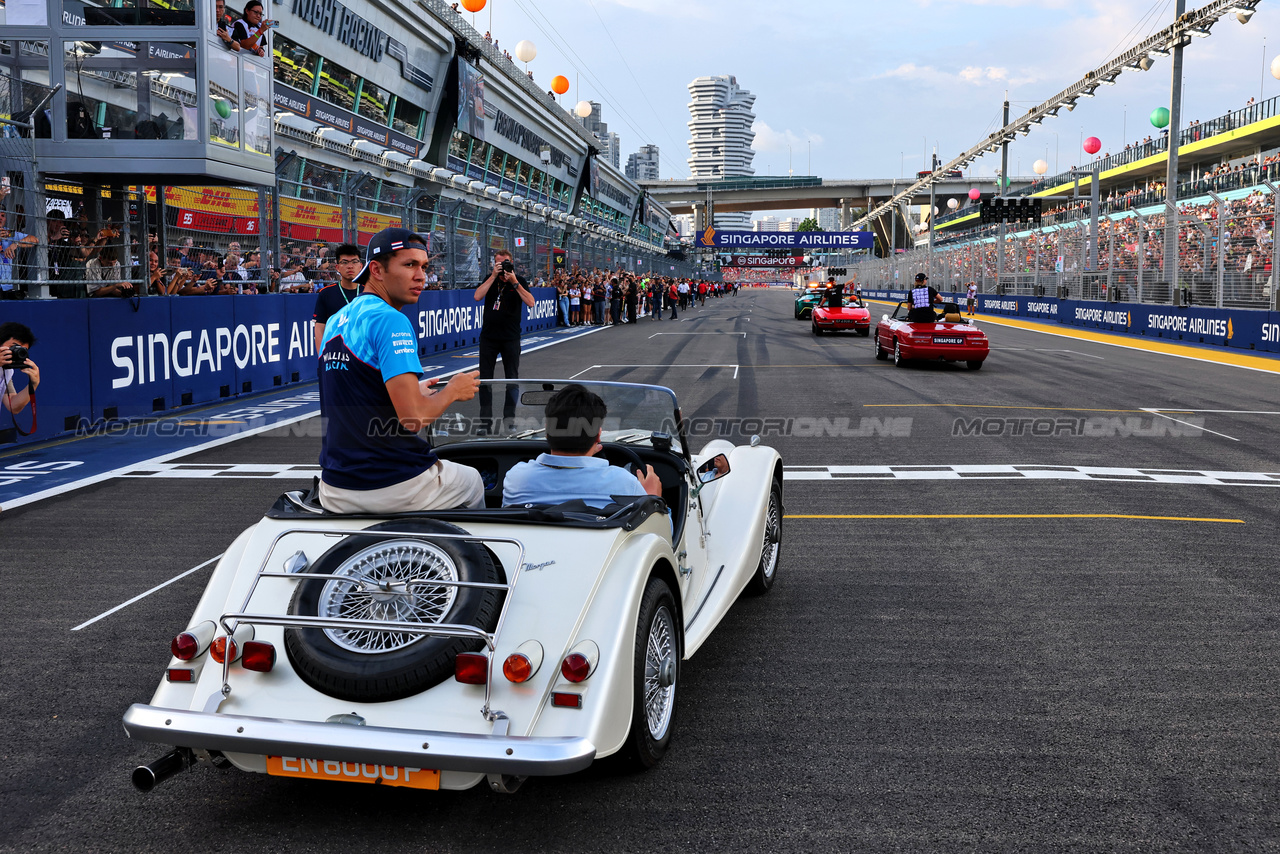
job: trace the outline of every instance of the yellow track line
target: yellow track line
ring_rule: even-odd
[[[782,517],[788,519],[980,519],[1106,519],[1219,523],[1245,524],[1244,520],[1237,519],[1109,514],[833,514],[789,514]]]

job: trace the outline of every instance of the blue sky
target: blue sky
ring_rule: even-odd
[[[787,174],[789,142],[795,175],[808,174],[811,143],[813,174],[829,178],[893,177],[916,172],[935,143],[944,162],[996,128],[1006,88],[1016,116],[1080,78],[1086,71],[1172,21],[1175,0],[898,0],[891,2],[816,0],[492,0],[475,18],[480,31],[490,28],[508,51],[521,39],[533,40],[540,53],[530,66],[541,85],[560,73],[579,85],[561,99],[568,106],[580,98],[602,101],[605,121],[622,137],[623,157],[650,141],[662,149],[662,178],[686,176],[688,81],[703,74],[733,74],[757,96],[756,174]],[[1280,95],[1280,82],[1264,71],[1280,49],[1280,3],[1263,2],[1249,25],[1227,17],[1186,50],[1184,117],[1206,120],[1244,105],[1249,97]],[[1080,136],[1098,136],[1109,153],[1154,131],[1147,118],[1152,109],[1168,103],[1170,61],[1166,57],[1147,72],[1125,72],[1114,85],[1011,145],[1011,172],[1029,175],[1033,160],[1046,156],[1051,171],[1085,162]],[[989,155],[971,170],[989,176],[998,166],[998,155]]]

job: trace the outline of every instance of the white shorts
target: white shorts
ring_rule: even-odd
[[[406,512],[457,508],[463,506],[474,508],[484,508],[484,490],[482,478],[476,469],[448,461],[440,460],[418,476],[388,487],[370,490],[356,490],[334,487],[321,480],[319,490],[320,503],[329,512],[344,514],[364,513],[371,514],[389,514]]]

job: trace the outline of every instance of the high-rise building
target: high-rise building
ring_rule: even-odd
[[[757,232],[776,232],[780,230],[780,226],[778,218],[773,216],[766,216],[751,222],[751,230]]]
[[[797,232],[803,220],[797,217],[789,217],[778,222],[777,226],[777,230],[781,232]]]
[[[814,219],[821,230],[829,232],[837,232],[840,230],[839,223],[839,210],[835,208],[815,208],[810,210],[810,217]]]
[[[688,125],[691,135],[689,146],[691,155],[688,161],[691,177],[715,179],[755,175],[752,163],[754,152],[751,146],[754,139],[752,128],[755,116],[751,111],[755,98],[753,94],[739,87],[734,75],[698,77],[687,86],[693,98],[689,105],[691,119]],[[751,217],[749,212],[714,215],[715,226],[719,228],[750,229]]]
[[[575,120],[595,136],[600,143],[601,157],[609,162],[616,168],[620,168],[621,154],[621,143],[619,135],[609,131],[607,123],[602,120],[602,112],[601,103],[590,101],[592,112],[586,117],[580,117],[570,110]]]
[[[652,144],[643,145],[636,153],[629,155],[625,171],[626,177],[635,180],[659,180],[659,147]]]

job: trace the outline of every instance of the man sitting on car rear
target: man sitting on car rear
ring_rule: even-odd
[[[319,359],[320,412],[326,423],[320,454],[321,473],[319,503],[329,512],[385,514],[469,506],[483,507],[484,485],[477,469],[436,458],[430,443],[418,433],[444,413],[451,403],[474,398],[479,385],[476,372],[456,374],[444,387],[437,387],[435,380],[422,381],[416,334],[402,308],[416,304],[425,283],[428,258],[426,238],[405,229],[389,228],[374,235],[368,247],[366,264],[353,281],[365,289],[329,319],[325,326]]]
[[[935,289],[928,285],[928,276],[923,273],[918,273],[915,278],[915,285],[909,293],[908,306],[909,304],[908,322],[935,322],[937,318],[933,308],[933,304],[942,302],[941,297]]]
[[[577,383],[559,390],[545,405],[545,421],[547,441],[550,450],[534,460],[515,464],[504,478],[503,505],[556,504],[577,500],[599,507],[643,495],[662,496],[660,479],[650,466],[632,475],[595,454],[602,449],[601,434],[607,408],[602,398]]]

